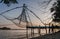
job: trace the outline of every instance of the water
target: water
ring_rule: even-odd
[[[26,30],[0,30],[0,39],[26,39],[27,38],[26,35]],[[30,38],[31,34],[31,30],[28,30],[29,36]],[[39,31],[37,30],[33,31],[36,33]],[[38,34],[35,34],[35,36],[38,36]]]
[[[0,39],[26,39],[27,38],[26,35],[26,30],[0,30]],[[46,32],[45,31],[44,28],[42,31],[41,29],[41,34]],[[29,31],[29,36],[28,37],[32,36],[31,35],[31,30],[27,30]],[[39,31],[37,30],[33,31],[36,33]],[[37,34],[33,35],[36,36],[40,36]]]
[[[0,39],[17,39],[26,38],[26,31],[24,30],[0,30]]]
[[[26,32],[26,30],[0,30],[0,39],[27,39]],[[31,30],[28,30],[28,37],[31,38]],[[38,34],[35,34],[35,36],[38,36]]]

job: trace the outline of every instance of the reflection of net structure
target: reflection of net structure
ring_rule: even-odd
[[[45,25],[45,24],[34,12],[27,8],[27,7],[24,3],[23,6],[14,8],[1,13],[0,15],[2,16],[8,20],[9,20],[15,24],[16,25],[20,27],[22,27],[26,26],[24,27],[29,26],[33,26],[31,19],[29,15],[28,11],[32,13],[35,17],[39,19],[41,23]],[[4,15],[2,15],[9,11],[16,9],[18,9],[19,8],[23,8],[22,11],[22,12],[18,17],[11,19],[8,18]]]

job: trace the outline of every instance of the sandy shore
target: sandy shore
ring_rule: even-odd
[[[58,31],[58,32],[50,34],[47,34],[42,36],[31,38],[32,39],[60,39],[60,31]]]

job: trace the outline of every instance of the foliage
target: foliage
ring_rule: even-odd
[[[56,0],[58,1],[54,3],[52,9],[51,7],[51,12],[55,11],[53,15],[54,18],[53,19],[54,22],[60,22],[60,0]]]
[[[18,3],[17,0],[1,0],[0,3],[3,3],[7,5],[7,6],[11,6],[9,5],[12,4]]]

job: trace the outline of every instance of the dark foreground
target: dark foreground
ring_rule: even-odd
[[[35,37],[30,39],[60,39],[60,31],[50,34],[48,34],[41,36]]]

